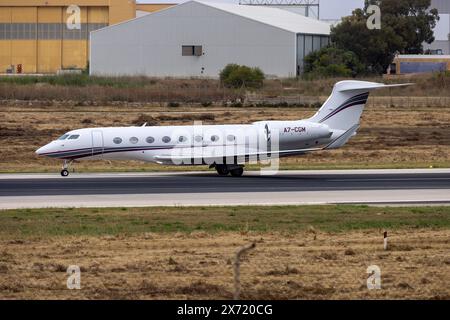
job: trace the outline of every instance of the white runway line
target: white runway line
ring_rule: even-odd
[[[239,193],[213,193],[201,194],[197,193],[191,194],[187,193],[179,194],[145,194],[115,195],[97,195],[43,196],[0,197],[0,209],[41,208],[56,207],[60,208],[75,207],[141,207],[164,206],[224,206],[247,205],[308,205],[352,203],[357,204],[388,204],[394,206],[403,205],[434,204],[443,203],[450,205],[450,189],[418,190],[369,190],[347,191],[310,191],[288,192],[261,192]]]
[[[422,174],[426,173],[439,174],[450,173],[450,169],[359,169],[355,170],[287,170],[279,171],[276,175],[301,175],[305,176],[312,175],[345,175],[388,174]],[[70,176],[63,179],[80,178],[103,178],[126,177],[141,177],[164,176],[189,175],[207,174],[216,175],[215,171],[212,170],[208,171],[191,171],[169,172],[142,172],[130,173],[116,172],[110,173],[70,173]],[[8,180],[9,179],[62,179],[58,171],[54,173],[18,174],[0,174],[0,179]],[[260,175],[260,171],[246,171],[244,174],[249,176],[256,175]]]

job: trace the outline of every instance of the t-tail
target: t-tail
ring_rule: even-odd
[[[330,96],[314,116],[306,120],[307,121],[324,124],[328,126],[333,133],[331,143],[324,149],[332,149],[340,147],[347,143],[350,138],[355,135],[360,123],[361,116],[368,99],[371,90],[391,87],[406,86],[412,84],[401,84],[387,85],[380,83],[351,80],[347,80],[336,83]]]

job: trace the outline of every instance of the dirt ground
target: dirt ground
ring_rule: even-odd
[[[257,247],[243,258],[241,267],[242,299],[450,299],[450,230],[404,229],[390,233],[389,238],[390,249],[384,252],[382,232],[378,229],[344,233],[325,233],[312,230],[296,233],[274,233],[238,232],[208,233],[202,232],[166,234],[149,233],[132,236],[111,236],[89,237],[71,236],[22,240],[0,240],[0,299],[28,298],[33,299],[213,299],[230,299],[233,293],[233,253],[242,245],[255,242]],[[81,270],[81,290],[67,290],[66,285],[67,277],[66,270],[69,265],[78,265]],[[381,270],[381,290],[368,290],[366,268],[376,264]]]
[[[149,125],[192,124],[194,120],[202,120],[205,124],[220,123],[250,123],[254,121],[266,119],[292,120],[306,118],[314,114],[316,108],[277,108],[269,107],[263,108],[187,107],[149,107],[137,106],[97,107],[13,106],[7,105],[0,108],[0,172],[59,171],[60,161],[38,157],[33,153],[36,149],[72,129],[86,127],[139,125],[149,121]],[[448,108],[438,107],[391,107],[373,106],[369,104],[363,116],[361,127],[357,135],[345,147],[338,150],[312,153],[305,156],[282,159],[282,166],[287,169],[316,168],[417,167],[448,167],[450,163],[450,113]],[[137,171],[166,169],[156,165],[134,162],[81,162],[75,166],[80,171],[89,171],[133,170]]]

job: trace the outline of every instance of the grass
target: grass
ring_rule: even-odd
[[[125,88],[134,88],[147,86],[156,84],[157,80],[145,77],[96,77],[85,74],[75,74],[73,75],[56,75],[34,76],[13,76],[15,77],[6,76],[0,77],[0,83],[5,84],[9,84],[21,86],[22,85],[26,85],[45,84],[53,86],[69,86],[67,87],[76,86],[83,87],[95,85],[104,87]]]
[[[449,299],[448,280],[450,221],[450,207],[414,207],[382,208],[362,206],[275,206],[271,207],[217,207],[65,209],[16,210],[0,211],[0,299],[231,299],[233,291],[233,258],[238,248],[245,244],[256,243],[256,248],[242,258],[241,271],[241,298],[250,300],[339,299]],[[382,269],[382,290],[367,290],[367,267],[374,264]],[[71,265],[78,265],[82,273],[81,290],[66,290],[67,268]],[[382,231],[386,228],[389,232],[389,249],[384,251]]]
[[[96,103],[110,104],[114,102],[128,103],[132,102],[155,103],[166,103],[173,106],[183,103],[199,103],[203,105],[210,105],[214,103],[227,103],[238,98],[244,100],[248,91],[261,95],[263,99],[269,97],[280,97],[296,95],[303,95],[316,97],[329,95],[333,86],[336,82],[345,79],[337,78],[332,78],[308,80],[302,79],[266,79],[260,89],[232,89],[226,88],[216,79],[197,78],[185,79],[168,78],[160,79],[141,76],[131,77],[94,77],[84,74],[79,75],[41,76],[6,76],[0,77],[0,100],[72,101],[74,105],[96,105]],[[385,79],[379,76],[358,79],[371,81],[392,83],[399,82],[413,82],[417,85],[406,88],[385,90],[380,93],[376,92],[372,95],[388,95],[392,97],[448,97],[450,90],[450,74],[446,72],[395,79]],[[243,105],[239,101],[236,105]]]
[[[261,206],[211,207],[189,207],[175,208],[171,207],[135,208],[32,209],[10,210],[0,211],[0,238],[35,237],[43,238],[58,236],[83,235],[89,236],[110,235],[130,235],[148,232],[158,233],[227,232],[255,231],[260,232],[300,232],[312,227],[316,230],[328,232],[341,232],[370,229],[425,228],[450,229],[450,207],[376,207],[349,205],[335,205],[331,206]]]
[[[187,103],[197,102],[203,104],[208,104],[214,101],[224,101],[233,100],[242,95],[242,91],[225,88],[221,86],[217,80],[187,79],[156,79],[144,77],[92,77],[84,74],[80,75],[46,76],[0,77],[0,100],[41,101],[47,102],[51,101],[68,102],[75,106],[106,104],[117,102],[124,104],[135,102],[162,104],[167,104],[171,106],[177,106],[180,102]]]

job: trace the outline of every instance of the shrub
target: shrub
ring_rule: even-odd
[[[86,118],[82,120],[81,123],[84,124],[92,124],[93,122],[93,120],[89,118]]]
[[[170,102],[166,105],[168,105],[168,107],[172,107],[173,108],[178,107],[181,105],[177,102]]]
[[[139,115],[133,122],[133,124],[140,126],[144,124],[145,123],[147,123],[147,126],[154,126],[158,125],[158,122],[153,116],[145,114],[139,114]]]
[[[327,77],[354,77],[363,74],[365,70],[364,66],[353,52],[333,47],[325,47],[318,51],[312,53],[305,57],[305,72],[307,75]]]
[[[227,87],[232,88],[239,88],[243,87],[252,88],[261,88],[263,84],[264,74],[261,69],[257,68],[258,67],[252,68],[246,66],[234,64],[228,64],[220,73],[220,79],[223,84]]]

